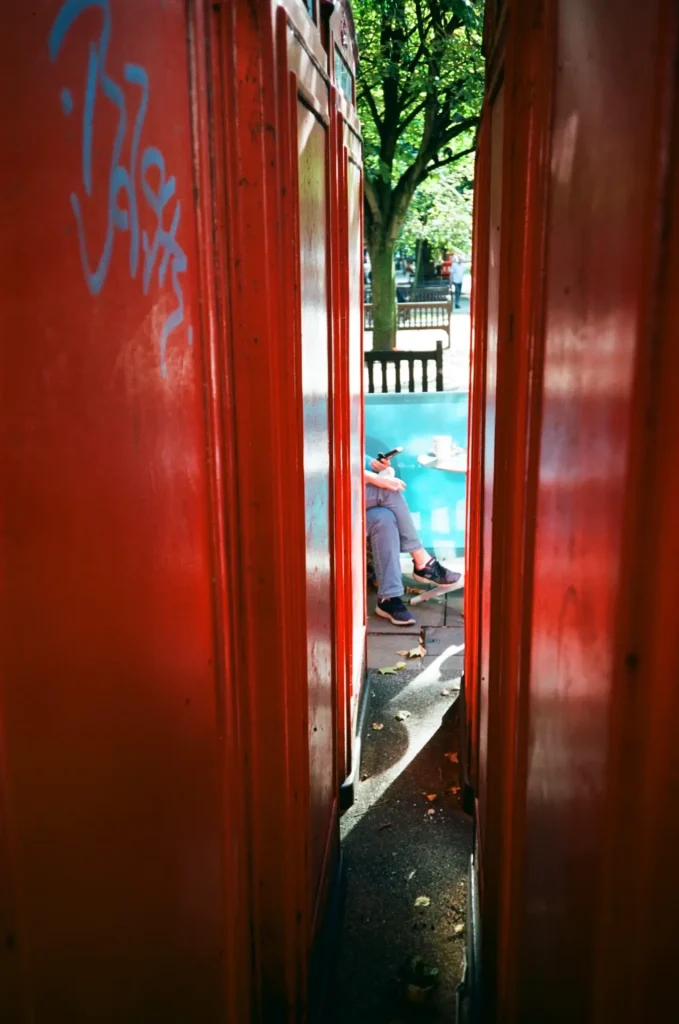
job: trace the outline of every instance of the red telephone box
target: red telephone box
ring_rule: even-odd
[[[291,1021],[312,1010],[314,959],[338,874],[338,790],[351,768],[352,723],[362,676],[365,631],[362,502],[362,320],[361,145],[353,98],[356,55],[350,9],[310,1],[39,0],[6,11],[0,46],[10,88],[3,91],[0,476],[3,499],[0,520],[0,1015],[5,1022]]]
[[[468,716],[468,776],[476,806],[475,885],[480,911],[472,960],[479,968],[480,1020],[490,1022],[607,1022],[663,1019],[672,1000],[679,896],[675,867],[679,833],[677,805],[677,588],[679,380],[676,298],[679,187],[677,95],[678,8],[671,0],[654,0],[640,18],[632,0],[579,0],[512,3],[494,0],[486,5],[487,88],[478,142],[475,199],[472,385],[467,565],[465,694]]]

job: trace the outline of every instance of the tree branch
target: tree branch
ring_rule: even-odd
[[[422,10],[421,0],[414,0],[417,25],[421,42],[424,43],[426,38],[426,31],[424,25],[424,18]]]
[[[427,98],[415,106],[405,118],[399,122],[397,131],[401,134],[412,122],[425,107],[428,101]]]
[[[407,65],[411,71],[417,64],[423,55],[429,56],[428,37],[427,29],[424,23],[424,18],[421,5],[421,0],[415,0],[415,7],[418,32],[420,39],[420,43],[414,57]]]
[[[442,29],[442,21],[436,0],[426,0],[432,23],[435,29]]]
[[[378,131],[381,135],[383,124],[378,112],[375,100],[369,88],[365,82],[362,82],[361,87],[361,91],[369,107]]]
[[[466,131],[476,127],[479,122],[479,117],[470,117],[455,123],[453,127],[436,137],[436,151],[438,151],[454,139]]]
[[[457,15],[453,15],[448,23],[445,27],[444,31],[447,36],[451,37],[457,29],[463,26],[463,22],[461,18]]]
[[[388,18],[387,12],[383,11],[380,35],[382,52],[386,55],[390,62],[389,74],[385,74],[382,79],[383,115],[380,130],[380,158],[387,167],[392,168],[398,135],[396,130],[399,116],[399,86],[398,73],[393,75],[393,69],[397,64],[395,57],[399,51],[398,33]]]
[[[382,216],[377,195],[372,181],[364,174],[364,196],[373,218],[376,223],[382,223]]]
[[[404,171],[396,185],[392,190],[388,221],[390,234],[396,237],[405,217],[410,202],[417,187],[427,175],[426,166],[430,158],[429,149],[432,142],[432,134],[436,120],[437,106],[435,97],[428,97],[425,116],[425,122],[421,141],[418,153],[413,163]]]
[[[414,166],[421,161],[425,161],[433,140],[435,145],[434,130],[436,125],[437,111],[437,102],[435,97],[428,96],[425,106],[425,120],[418,154],[413,165]]]
[[[426,38],[421,41],[415,54],[411,60],[407,64],[408,70],[412,72],[417,66],[422,57],[430,58],[430,54]]]
[[[405,218],[409,204],[418,186],[438,167],[450,163],[466,154],[462,153],[432,166],[429,161],[435,160],[445,143],[441,138],[433,135],[436,119],[436,103],[428,109],[419,152],[414,161],[401,176],[392,191],[388,222],[390,233],[397,234]],[[479,118],[469,118],[457,124],[448,141],[477,124]]]
[[[427,5],[433,24],[440,34],[450,37],[457,29],[463,25],[463,20],[459,15],[453,14],[448,22],[444,24],[443,17],[443,13],[439,7],[438,0],[427,0]]]
[[[427,175],[432,171],[455,162],[465,156],[474,152],[476,147],[472,145],[470,148],[455,153],[443,160],[438,160],[432,164],[426,166]]]

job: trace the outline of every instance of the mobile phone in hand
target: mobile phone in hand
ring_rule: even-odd
[[[392,450],[386,453],[378,453],[377,457],[378,461],[386,461],[399,454],[403,451],[403,447],[397,447]]]

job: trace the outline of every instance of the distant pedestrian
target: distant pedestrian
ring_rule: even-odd
[[[461,291],[464,278],[464,268],[461,259],[459,255],[455,255],[452,263],[451,272],[451,279],[454,289],[454,308],[459,310],[460,306]]]

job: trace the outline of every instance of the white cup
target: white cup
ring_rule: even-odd
[[[433,436],[433,451],[436,458],[443,461],[452,459],[453,449],[453,437],[448,435]]]

